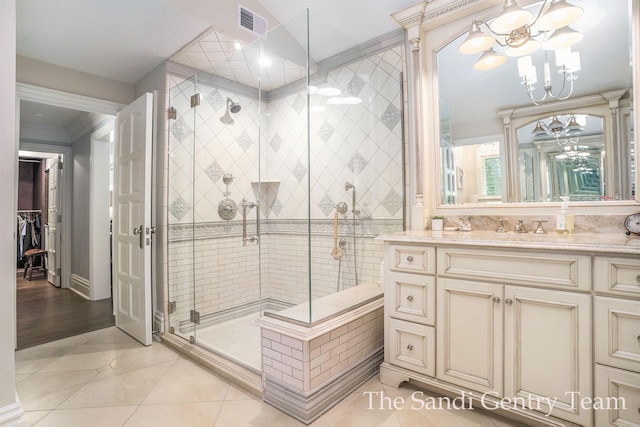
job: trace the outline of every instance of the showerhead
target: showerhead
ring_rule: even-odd
[[[220,119],[221,122],[225,124],[232,125],[234,124],[234,120],[230,115],[229,109],[228,108],[225,112],[225,113]]]
[[[229,98],[227,98],[227,107],[231,112],[235,114],[239,112],[240,112],[241,108],[242,108],[240,104],[234,102]]]
[[[230,115],[230,113],[238,113],[241,109],[241,108],[240,104],[233,102],[230,98],[226,98],[227,106],[225,113],[220,119],[222,123],[231,125],[234,124],[234,120]]]

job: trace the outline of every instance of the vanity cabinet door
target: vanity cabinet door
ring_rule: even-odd
[[[580,398],[588,397],[592,394],[591,355],[591,299],[590,295],[513,286],[506,286],[504,298],[505,332],[504,340],[505,348],[505,396],[528,398],[544,397],[557,398],[553,409],[542,401],[539,408],[533,408],[545,413],[583,425],[591,425],[592,410],[581,408]],[[534,404],[538,406],[538,400],[534,400]]]
[[[496,393],[502,397],[502,381],[503,363],[502,354],[503,330],[502,285],[453,279],[438,279],[437,288],[438,307],[437,318],[437,350],[436,378],[477,391]]]

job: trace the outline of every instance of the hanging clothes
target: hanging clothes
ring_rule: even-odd
[[[17,261],[21,261],[24,257],[25,252],[30,249],[36,248],[40,249],[42,240],[41,237],[41,226],[40,213],[35,212],[17,214],[17,234],[18,238],[17,247]]]

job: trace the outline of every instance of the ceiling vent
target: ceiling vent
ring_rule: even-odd
[[[259,36],[264,37],[267,31],[267,20],[263,17],[244,7],[239,4],[239,26],[244,29]]]

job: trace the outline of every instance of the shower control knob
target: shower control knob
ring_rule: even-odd
[[[411,302],[414,299],[413,296],[410,295],[406,297],[407,301]]]
[[[414,258],[411,256],[409,256],[405,259],[407,259],[407,261],[411,263],[411,261],[412,263]]]

